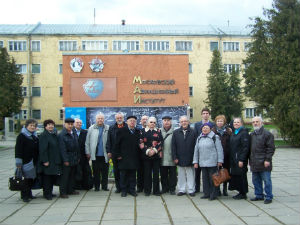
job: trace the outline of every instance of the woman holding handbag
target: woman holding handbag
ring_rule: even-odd
[[[21,198],[24,202],[28,202],[34,198],[32,194],[31,188],[33,184],[33,181],[36,177],[36,167],[38,159],[38,153],[39,153],[38,149],[39,145],[38,138],[36,133],[37,121],[33,119],[28,119],[25,123],[25,127],[22,128],[21,132],[18,136],[16,140],[15,150],[16,168],[22,169],[23,175],[27,182],[26,188],[23,190],[21,190]]]
[[[203,190],[204,194],[201,198],[202,199],[216,200],[218,194],[217,189],[214,185],[212,179],[212,175],[216,172],[218,167],[222,166],[224,156],[223,155],[223,150],[219,136],[214,133],[211,129],[211,124],[205,122],[201,127],[202,132],[197,139],[195,147],[194,154],[193,163],[195,168],[201,167],[202,175]]]
[[[219,115],[215,117],[215,123],[216,125],[213,129],[212,127],[212,131],[220,137],[221,142],[223,150],[224,157],[224,161],[223,166],[225,168],[229,171],[230,167],[230,160],[229,156],[230,152],[230,137],[232,133],[232,129],[227,126],[226,125],[226,117],[223,115]],[[228,196],[227,187],[228,182],[224,182],[223,185],[223,194],[224,196]]]

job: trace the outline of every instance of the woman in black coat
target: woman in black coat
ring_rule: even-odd
[[[44,121],[44,128],[45,128],[44,132],[40,135],[39,140],[40,165],[41,168],[40,171],[43,177],[43,196],[48,200],[52,200],[53,194],[52,195],[53,186],[57,179],[57,176],[61,174],[62,170],[62,159],[60,154],[59,147],[58,139],[55,129],[54,131],[55,123],[53,120],[49,119]]]
[[[219,115],[215,117],[215,122],[216,126],[212,128],[213,132],[217,134],[220,137],[222,146],[223,148],[224,160],[223,167],[227,169],[229,172],[230,168],[230,157],[229,159],[230,151],[230,137],[232,133],[232,129],[227,126],[226,125],[226,117],[223,115]],[[227,187],[227,183],[229,182],[224,182],[223,185],[223,194],[224,196],[228,196]]]
[[[163,137],[160,130],[156,126],[156,117],[149,117],[148,122],[147,121],[148,126],[141,130],[141,145],[142,155],[144,167],[144,190],[145,196],[149,196],[151,192],[152,186],[152,180],[153,182],[153,194],[158,196],[160,195],[159,180],[159,176],[160,160],[162,156]],[[153,174],[153,179],[151,178]]]
[[[234,132],[230,139],[230,167],[231,179],[229,185],[229,190],[236,190],[240,193],[232,197],[237,200],[242,199],[246,199],[248,190],[247,171],[248,171],[247,167],[249,156],[250,137],[247,129],[243,127],[243,122],[241,118],[235,118],[233,124],[234,128]]]
[[[33,198],[31,189],[33,184],[33,181],[36,177],[36,167],[38,159],[38,149],[39,145],[38,138],[36,133],[37,121],[33,119],[28,119],[25,124],[25,128],[24,126],[21,131],[16,140],[15,151],[16,167],[22,169],[25,178],[27,182],[27,188],[21,191],[21,198],[24,202],[28,202]]]

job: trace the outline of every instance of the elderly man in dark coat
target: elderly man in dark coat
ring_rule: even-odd
[[[116,143],[114,149],[115,156],[119,162],[120,176],[120,180],[121,196],[126,197],[128,193],[134,196],[138,196],[135,190],[136,182],[136,171],[139,166],[139,155],[140,151],[139,146],[140,132],[135,128],[136,124],[137,117],[133,116],[127,116],[127,125],[122,128],[118,130]]]
[[[254,186],[255,196],[254,198],[251,198],[251,201],[255,201],[264,200],[264,204],[270,204],[273,198],[272,189],[271,173],[272,169],[272,159],[275,149],[274,140],[274,136],[268,131],[263,127],[263,122],[261,117],[254,117],[252,120],[254,131],[250,134],[251,140],[251,145],[250,161],[250,165],[252,173],[252,181]],[[263,182],[264,183],[265,197],[263,191]]]
[[[75,176],[76,166],[79,162],[80,158],[80,151],[77,136],[73,131],[74,119],[70,118],[66,118],[63,130],[61,132],[58,136],[61,155],[63,160],[63,167],[61,180],[60,185],[60,198],[68,198],[68,194],[74,195],[78,195],[80,193],[74,190]]]

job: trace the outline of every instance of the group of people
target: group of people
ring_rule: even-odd
[[[262,117],[254,117],[252,121],[254,130],[250,135],[241,118],[234,118],[231,126],[227,125],[225,116],[221,115],[217,116],[214,122],[210,121],[210,109],[204,108],[201,113],[202,121],[196,123],[192,129],[188,117],[184,115],[179,118],[180,127],[175,130],[171,115],[162,115],[162,128],[157,128],[157,121],[155,117],[142,116],[140,124],[137,126],[137,117],[133,115],[128,116],[125,123],[124,115],[120,112],[115,114],[115,124],[109,126],[105,124],[105,116],[101,113],[96,114],[96,123],[89,127],[87,131],[81,128],[83,122],[79,119],[67,118],[62,131],[57,136],[54,120],[44,120],[45,131],[37,138],[35,130],[37,124],[35,120],[28,119],[16,142],[16,167],[22,167],[25,177],[28,181],[28,189],[21,191],[21,197],[25,203],[33,198],[31,188],[37,173],[43,175],[43,194],[46,199],[51,200],[53,196],[53,186],[59,176],[60,198],[67,198],[71,195],[80,194],[76,190],[75,177],[78,172],[78,164],[82,168],[89,168],[89,160],[91,160],[92,170],[82,169],[82,175],[81,188],[88,190],[92,187],[83,187],[89,183],[87,179],[92,172],[94,191],[108,191],[108,182],[109,160],[112,159],[116,193],[121,193],[122,198],[129,194],[136,197],[138,192],[144,192],[145,196],[154,195],[158,196],[165,193],[176,194],[176,185],[178,197],[187,194],[193,197],[200,189],[200,178],[202,173],[203,199],[215,200],[221,193],[220,187],[215,187],[212,180],[212,175],[221,167],[227,168],[231,176],[229,183],[223,183],[223,195],[228,196],[228,190],[237,190],[238,194],[232,197],[236,199],[246,199],[248,190],[247,171],[249,161],[252,172],[252,179],[255,189],[255,196],[252,201],[264,200],[266,204],[271,203],[273,198],[271,177],[272,163],[272,157],[275,151],[273,134],[264,129]]]

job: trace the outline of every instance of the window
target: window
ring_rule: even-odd
[[[193,71],[193,64],[189,63],[189,73],[192,73]]]
[[[193,108],[190,108],[189,111],[190,114],[190,118],[193,118]]]
[[[210,51],[218,50],[219,49],[218,44],[218,42],[215,42],[211,41],[210,44]]]
[[[3,48],[4,46],[4,42],[2,41],[0,41],[0,48]]]
[[[35,119],[40,120],[41,118],[41,110],[32,110],[32,118]]]
[[[116,51],[130,51],[137,50],[138,52],[139,48],[139,41],[113,41],[113,50]]]
[[[20,113],[20,119],[25,119],[23,120],[27,119],[27,110],[21,110]]]
[[[32,41],[31,44],[31,50],[36,52],[40,52],[40,41]]]
[[[59,74],[62,74],[62,64],[59,64],[59,66],[58,70]]]
[[[176,51],[192,51],[192,41],[175,41]]]
[[[41,71],[41,65],[39,64],[32,64],[32,73],[35,74],[39,74]]]
[[[62,51],[76,51],[77,49],[77,41],[59,41],[59,50]]]
[[[36,97],[40,97],[41,95],[41,88],[39,87],[32,87],[32,96]]]
[[[223,42],[223,51],[239,51],[239,42]]]
[[[63,95],[63,87],[59,87],[59,96],[62,97]]]
[[[64,111],[65,110],[61,109],[59,111],[59,119],[62,120],[63,120],[64,116]]]
[[[193,87],[191,85],[189,88],[189,96],[193,96]]]
[[[245,112],[246,116],[245,114],[246,118],[253,118],[256,114],[256,109],[254,108],[246,108]]]
[[[227,73],[232,73],[230,72],[238,70],[239,72],[240,68],[240,64],[224,64],[224,72]]]
[[[247,52],[248,52],[250,47],[251,47],[251,42],[244,42],[244,51]]]
[[[96,41],[90,40],[92,41],[82,41],[82,50],[108,50],[108,41]]]
[[[145,41],[144,43],[144,47],[145,51],[169,51],[169,41]]]
[[[22,87],[22,96],[26,97],[27,95],[27,87]]]
[[[16,64],[16,65],[18,69],[18,73],[23,74],[27,73],[27,65],[25,64]]]
[[[26,51],[27,47],[27,45],[26,41],[9,41],[9,51]]]

